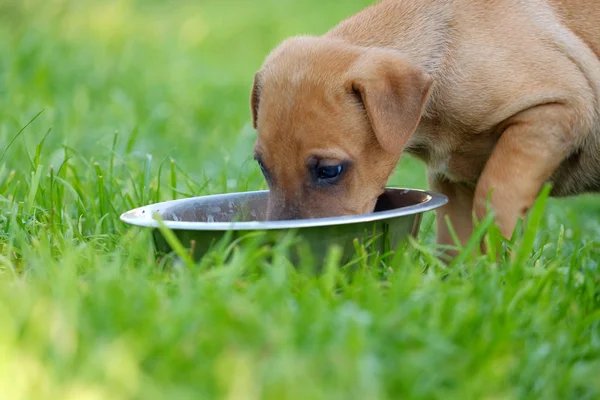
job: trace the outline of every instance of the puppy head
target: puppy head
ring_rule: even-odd
[[[287,40],[271,53],[255,77],[251,97],[251,107],[254,127],[258,132],[255,148],[255,157],[261,167],[270,189],[267,217],[272,220],[337,216],[372,212],[409,139],[419,124],[432,82],[431,77],[406,61],[397,53],[381,49],[363,48],[326,38],[299,37]]]

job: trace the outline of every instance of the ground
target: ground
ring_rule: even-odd
[[[287,260],[291,238],[272,247],[253,237],[196,265],[175,265],[169,257],[156,261],[147,230],[125,226],[117,217],[126,210],[153,202],[196,195],[266,188],[252,157],[253,130],[250,124],[249,93],[254,73],[270,49],[289,34],[321,34],[336,22],[367,5],[369,1],[266,0],[130,1],[9,0],[0,3],[0,393],[7,399],[218,399],[390,399],[394,398],[591,399],[600,398],[600,201],[594,196],[546,201],[541,197],[523,235],[504,245],[514,257],[499,259],[467,251],[451,266],[439,262],[433,240],[432,214],[427,214],[419,238],[388,263],[360,262],[353,269],[338,265],[334,249],[321,274],[310,273],[313,264],[298,268]],[[389,185],[426,188],[423,165],[408,157],[403,159]],[[481,225],[480,233],[487,232],[495,245],[494,226]]]

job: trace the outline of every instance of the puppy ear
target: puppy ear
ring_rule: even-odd
[[[408,63],[397,55],[388,53],[366,53],[358,60],[351,79],[352,89],[359,97],[363,104],[373,131],[382,148],[390,153],[399,155],[416,129],[421,119],[433,81],[432,77],[419,68]]]
[[[252,115],[252,121],[254,129],[256,129],[257,125],[258,111],[260,99],[260,74],[261,73],[257,72],[254,77],[252,90],[251,92],[250,103]]]

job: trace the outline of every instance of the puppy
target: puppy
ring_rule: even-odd
[[[524,216],[547,181],[553,183],[552,196],[565,196],[600,190],[600,0],[383,0],[346,19],[322,36],[300,36],[287,39],[271,52],[255,76],[250,101],[254,127],[258,132],[254,154],[271,189],[267,216],[271,219],[315,218],[372,212],[377,200],[404,151],[426,162],[431,189],[445,194],[450,201],[437,212],[437,241],[441,244],[453,244],[445,220],[446,215],[464,245],[473,231],[473,216],[480,218],[486,214],[488,197],[503,236],[510,237],[519,218]]]

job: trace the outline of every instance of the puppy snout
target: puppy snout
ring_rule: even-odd
[[[278,209],[268,212],[267,219],[271,221],[287,220],[291,220],[302,219],[301,214],[295,210],[287,209]]]
[[[267,219],[271,221],[286,220],[291,220],[302,219],[303,217],[298,207],[288,204],[283,204],[271,203],[268,208],[267,213]]]

